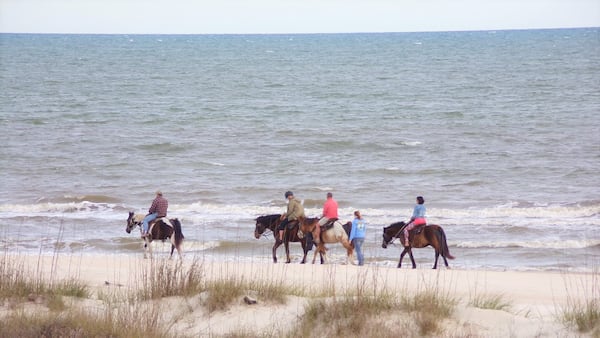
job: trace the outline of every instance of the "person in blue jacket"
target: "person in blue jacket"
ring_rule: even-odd
[[[426,225],[426,220],[425,215],[426,209],[424,203],[426,202],[422,196],[417,196],[416,199],[417,203],[414,208],[412,217],[409,222],[404,229],[404,235],[405,241],[404,245],[407,247],[410,246],[409,239],[409,231],[420,225]]]
[[[365,238],[367,223],[361,215],[358,210],[354,212],[355,219],[352,222],[352,226],[349,239],[354,247],[356,251],[358,260],[358,265],[360,266],[364,265],[364,256],[362,250],[362,246],[364,242]]]

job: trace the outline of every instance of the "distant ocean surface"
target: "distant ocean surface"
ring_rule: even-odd
[[[303,201],[308,216],[318,216],[328,190],[339,202],[341,219],[350,221],[354,210],[360,210],[369,224],[365,248],[366,264],[396,267],[401,246],[381,247],[383,226],[410,218],[417,194],[425,197],[428,221],[444,227],[454,259],[450,267],[464,269],[573,271],[598,272],[600,262],[600,28],[581,29],[426,33],[275,35],[64,35],[0,34],[0,249],[9,253],[79,255],[95,254],[142,255],[140,236],[124,232],[128,210],[145,213],[159,188],[170,202],[169,215],[182,220],[186,255],[228,260],[271,262],[272,237],[253,238],[255,217],[285,211],[284,191],[291,190]],[[419,268],[431,268],[434,256],[432,248],[414,250]],[[333,263],[343,262],[344,250],[336,243],[328,253]],[[154,242],[155,252],[166,256],[170,245]],[[300,245],[291,244],[294,265],[301,259]]]

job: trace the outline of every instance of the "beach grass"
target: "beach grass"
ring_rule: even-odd
[[[567,326],[574,327],[581,333],[588,333],[595,338],[600,338],[600,271],[596,271],[593,276],[593,280],[592,285],[588,285],[583,282],[565,279],[565,287],[568,291],[570,295],[567,301],[567,305],[557,311],[559,319]],[[583,300],[574,296],[579,293],[585,293],[587,297]]]
[[[160,259],[154,259],[149,262],[146,269],[141,269],[138,279],[140,287],[139,294],[139,298],[143,300],[156,299],[173,296],[189,296],[197,294],[203,290],[204,280],[202,263],[197,259],[193,260],[192,263],[184,267],[182,261],[178,260],[176,261]]]
[[[470,299],[468,305],[478,308],[485,309],[497,310],[508,311],[511,307],[511,302],[507,300],[505,294],[478,294]]]
[[[478,326],[460,318],[464,306],[494,311],[506,311],[512,306],[506,294],[490,292],[471,294],[466,302],[457,298],[456,289],[458,281],[448,274],[403,271],[391,285],[385,276],[392,271],[375,267],[360,268],[349,266],[328,265],[320,267],[290,267],[290,271],[317,272],[323,276],[317,285],[299,277],[300,285],[286,277],[289,272],[284,266],[265,264],[255,271],[256,265],[209,263],[195,257],[185,261],[162,259],[143,260],[131,259],[130,266],[123,270],[131,274],[124,284],[106,281],[93,286],[78,278],[66,277],[53,266],[44,272],[29,256],[29,267],[21,257],[5,255],[0,261],[0,337],[44,337],[57,336],[80,337],[195,337],[199,336],[222,337],[370,337],[384,338],[401,336],[410,337],[432,336],[446,337],[478,335]],[[600,337],[599,294],[596,274],[593,285],[584,285],[565,278],[566,287],[572,295],[567,303],[557,307],[556,325],[567,327],[586,336]],[[238,326],[236,315],[258,316]],[[268,322],[274,317],[279,318],[267,326],[255,326],[257,320]],[[333,282],[339,276],[346,276],[348,283]],[[59,262],[59,257],[46,257],[45,262]],[[565,274],[581,278],[589,284],[589,276]],[[502,332],[517,335],[521,327],[512,330]],[[248,275],[238,274],[239,269],[253,271]],[[213,326],[201,325],[207,321],[215,321]],[[283,316],[275,316],[277,311],[285,311]],[[527,316],[511,314],[523,320]],[[80,271],[70,271],[79,276]],[[244,303],[248,299],[257,301]]]
[[[87,286],[83,283],[73,278],[63,280],[53,281],[46,280],[41,274],[32,274],[24,268],[24,263],[18,260],[10,260],[5,257],[0,262],[0,300],[10,299],[25,299],[41,301],[47,300],[56,305],[62,296],[70,296],[74,297],[85,298],[89,296],[89,291]]]
[[[73,278],[63,280],[48,278],[41,271],[34,272],[27,270],[20,259],[9,259],[6,255],[0,261],[0,300],[12,310],[4,315],[0,327],[0,337],[89,337],[93,336],[116,337],[131,337],[135,336],[156,337],[168,337],[167,332],[160,328],[156,309],[131,304],[126,296],[122,298],[104,296],[105,302],[89,311],[85,305],[86,300],[91,300],[91,294],[87,285]]]

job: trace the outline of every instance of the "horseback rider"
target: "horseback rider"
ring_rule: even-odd
[[[313,236],[315,243],[320,243],[320,237],[321,227],[327,224],[330,220],[334,219],[338,219],[338,203],[333,197],[332,193],[328,192],[326,196],[327,197],[326,201],[323,206],[323,210],[321,219],[319,220],[318,224],[313,232]]]
[[[156,196],[152,203],[147,215],[144,218],[143,222],[142,237],[145,237],[149,235],[148,232],[149,223],[154,220],[158,218],[167,217],[168,201],[163,196],[162,192],[160,190],[156,192]]]
[[[425,202],[423,196],[417,196],[416,199],[417,204],[415,205],[412,216],[408,224],[404,228],[404,235],[405,241],[404,245],[407,247],[410,246],[409,239],[409,231],[421,225],[426,225],[426,220],[425,215],[426,209],[424,205]]]
[[[295,198],[293,192],[287,191],[284,195],[288,202],[286,214],[282,214],[280,219],[282,220],[278,228],[279,232],[279,240],[283,242],[284,231],[289,222],[298,220],[299,217],[305,217],[304,210],[303,206],[299,200]]]

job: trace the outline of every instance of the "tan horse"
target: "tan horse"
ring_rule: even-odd
[[[318,246],[315,252],[312,263],[314,264],[318,253],[325,253],[324,255],[326,258],[326,252],[325,243],[341,243],[343,247],[347,249],[347,255],[346,264],[354,264],[353,254],[354,248],[350,242],[348,234],[344,228],[342,223],[339,220],[334,222],[333,227],[326,230],[321,231],[319,243],[314,243]],[[300,229],[298,235],[300,237],[308,233],[314,233],[317,226],[319,226],[318,222],[319,218],[300,218]],[[323,257],[321,261],[322,265],[324,262]]]

